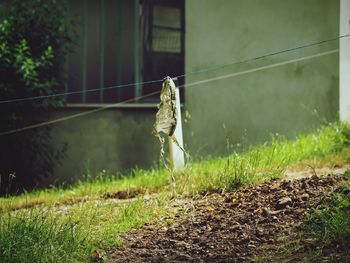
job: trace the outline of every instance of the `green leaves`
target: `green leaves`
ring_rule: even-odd
[[[24,81],[27,85],[34,84],[38,79],[38,75],[36,70],[37,66],[37,63],[35,63],[29,51],[29,47],[27,42],[24,38],[15,46],[14,59],[14,64],[16,67],[17,72],[20,73]]]
[[[13,0],[3,1],[0,7],[0,100],[9,100],[30,97],[39,97],[60,92],[64,86],[63,71],[64,62],[70,41],[66,19],[66,1],[46,0]],[[0,163],[5,165],[0,166],[0,174],[2,181],[0,188],[0,193],[5,190],[3,185],[6,185],[6,176],[12,172],[16,172],[19,185],[29,188],[38,183],[37,178],[48,175],[52,172],[58,156],[62,156],[61,149],[55,149],[50,142],[49,127],[28,132],[9,137],[0,138],[0,146],[7,149],[7,155],[0,155]],[[4,104],[0,104],[0,118],[2,122],[0,132],[26,126],[46,120],[50,112],[46,110],[63,104],[62,98],[55,97],[36,100],[30,100]]]
[[[24,83],[29,89],[33,89],[37,88],[41,89],[46,86],[44,89],[48,89],[52,88],[52,83],[50,80],[42,81],[43,78],[40,73],[54,66],[54,57],[55,59],[54,51],[51,45],[49,45],[39,54],[37,56],[33,55],[32,51],[27,39],[21,39],[16,43],[8,43],[12,42],[13,38],[8,36],[12,35],[11,30],[14,30],[8,20],[5,19],[0,25],[0,57],[2,60],[0,63],[3,67],[13,71],[22,79]]]
[[[0,90],[0,95],[2,99],[10,99],[16,97],[28,97],[49,94],[56,90],[58,86],[63,86],[62,71],[66,51],[67,52],[70,41],[66,19],[66,1],[45,0],[36,0],[26,1],[14,0],[9,3],[2,4],[3,14],[2,21],[0,17],[0,74],[7,77],[0,80],[0,87],[6,88]],[[37,107],[42,105],[53,106],[57,103],[57,98],[53,99],[47,99],[44,103],[40,104],[32,102]]]
[[[52,48],[53,47],[49,45],[38,58],[33,57],[30,51],[30,48],[27,41],[23,39],[15,46],[14,59],[14,64],[17,68],[17,72],[21,75],[25,83],[29,88],[34,87],[42,87],[42,86],[39,80],[39,72],[41,68],[44,69],[53,65],[54,53]]]

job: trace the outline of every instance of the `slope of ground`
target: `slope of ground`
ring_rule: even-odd
[[[211,194],[199,199],[189,202],[173,217],[169,217],[154,223],[148,224],[139,229],[129,232],[123,236],[123,245],[112,253],[110,262],[255,262],[259,261],[266,262],[301,262],[306,258],[306,254],[296,252],[296,256],[282,254],[278,255],[277,250],[292,236],[299,232],[299,226],[303,224],[306,212],[317,206],[323,198],[329,196],[333,189],[342,183],[347,183],[346,179],[339,175],[320,177],[315,175],[311,177],[292,180],[274,180],[251,186],[228,194]],[[338,262],[348,262],[350,255],[342,255]],[[266,261],[261,258],[270,258]]]
[[[142,240],[146,241],[144,248],[136,249],[137,253],[152,253],[151,258],[143,261],[157,261],[157,257],[167,256],[183,260],[216,259],[224,261],[219,255],[231,256],[239,261],[252,259],[267,262],[262,255],[269,255],[267,246],[272,246],[272,252],[279,243],[273,243],[275,229],[271,226],[277,220],[287,220],[291,211],[298,211],[298,200],[282,186],[276,190],[276,198],[288,195],[293,201],[285,200],[290,207],[277,210],[274,203],[278,201],[267,188],[270,182],[235,192],[243,187],[277,178],[296,178],[305,176],[305,167],[308,176],[319,173],[324,167],[331,173],[343,173],[350,163],[350,125],[343,123],[334,123],[326,125],[310,134],[300,135],[294,140],[288,140],[280,136],[273,136],[269,142],[245,149],[237,149],[228,156],[215,159],[200,160],[190,163],[183,172],[175,174],[161,168],[146,170],[136,169],[127,174],[109,174],[103,170],[96,178],[89,176],[85,180],[67,188],[61,187],[40,190],[20,195],[0,198],[0,261],[11,263],[42,262],[90,262],[92,254],[104,256],[105,261],[110,261],[109,251],[114,250],[114,260],[121,262],[139,261],[142,257],[132,250],[130,246],[142,246]],[[148,222],[155,222],[147,226],[139,234],[126,234],[132,240],[126,241],[124,236],[122,250],[115,250],[120,244],[120,235],[142,226]],[[300,209],[305,209],[313,206],[314,198],[321,198],[321,194],[305,193]],[[179,201],[175,200],[175,208],[172,190],[171,175],[175,176]],[[150,236],[159,234],[158,244],[148,242]],[[131,256],[124,254],[124,258],[117,253],[127,253],[129,248]],[[247,199],[252,189],[252,203]],[[185,236],[192,231],[198,236]],[[277,231],[282,231],[282,226],[277,224]],[[134,235],[136,244],[131,245]],[[242,192],[242,198],[235,195]],[[256,239],[250,239],[255,232]],[[169,254],[164,251],[169,246]],[[292,223],[297,219],[291,216]],[[189,237],[190,243],[184,243]],[[208,246],[204,244],[208,237]],[[202,258],[196,255],[203,253]],[[217,193],[233,193],[223,195]],[[255,228],[248,227],[251,223]],[[311,203],[306,202],[310,198]],[[99,253],[93,253],[96,249]],[[150,228],[149,232],[144,230]]]

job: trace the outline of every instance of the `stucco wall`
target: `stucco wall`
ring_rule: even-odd
[[[323,119],[331,121],[338,118],[339,94],[339,73],[338,53],[236,77],[185,88],[185,109],[192,116],[184,125],[185,144],[192,157],[227,154],[227,138],[234,149],[238,149],[237,144],[253,144],[267,140],[272,133],[279,133],[290,137],[319,126]],[[233,62],[247,59],[290,48],[337,37],[339,33],[339,1],[330,0],[187,0],[185,9],[186,15],[185,62],[186,72],[199,71]],[[149,167],[159,159],[159,146],[157,140],[150,135],[156,108],[115,109],[104,111],[55,125],[53,137],[57,146],[67,143],[68,148],[66,157],[55,171],[54,178],[62,180],[71,180],[79,177],[88,171],[95,173],[104,169],[111,172],[120,171],[132,167]],[[224,67],[218,70],[197,74],[188,75],[184,81],[188,84],[196,81],[310,55],[338,48],[338,41],[291,52],[244,64]],[[56,117],[79,112],[87,109],[79,108],[67,108],[56,111]]]
[[[340,96],[339,100],[340,106],[340,120],[350,122],[350,37],[340,39]],[[341,0],[340,3],[340,36],[350,35],[350,1],[346,0]]]
[[[337,119],[338,114],[339,82],[338,53],[261,71],[241,76],[203,84],[185,89],[186,107],[191,116],[190,121],[185,125],[186,133],[185,143],[189,145],[192,155],[217,155],[226,154],[226,143],[227,137],[235,149],[237,143],[253,144],[267,140],[271,133],[279,133],[291,137],[300,132],[306,131],[319,126],[323,118],[330,121]],[[237,61],[243,60],[331,38],[337,37],[339,32],[339,1],[329,0],[248,0],[191,0],[186,2],[186,53],[185,62],[186,72],[198,71]],[[282,54],[241,65],[228,66],[219,70],[186,76],[187,85],[195,81],[239,71],[276,63],[339,48],[337,41]]]
[[[156,108],[134,108],[130,109],[120,108],[113,108],[56,124],[53,130],[54,145],[59,146],[67,145],[66,156],[56,168],[55,172],[52,178],[48,178],[48,183],[55,181],[63,182],[72,181],[85,175],[89,172],[94,175],[103,170],[113,173],[123,171],[128,168],[139,167],[148,167],[159,160],[159,147],[158,140],[151,133],[155,116]],[[54,114],[56,118],[74,114],[84,111],[90,110],[85,108],[68,108],[59,110]]]

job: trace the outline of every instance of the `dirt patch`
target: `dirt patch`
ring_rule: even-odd
[[[290,180],[299,179],[307,177],[310,177],[314,175],[321,176],[329,175],[343,174],[348,171],[350,170],[350,165],[344,165],[340,167],[338,166],[328,167],[314,168],[311,166],[307,169],[306,170],[304,165],[301,170],[296,168],[294,169],[289,169],[283,174],[283,178],[286,179]]]
[[[193,200],[193,202],[184,204],[179,212],[173,217],[164,218],[157,222],[145,225],[141,228],[129,232],[122,237],[122,245],[110,254],[110,262],[252,262],[259,261],[259,256],[265,252],[272,254],[279,246],[285,243],[286,238],[294,234],[299,226],[303,223],[305,212],[312,208],[316,207],[325,196],[329,196],[332,190],[340,183],[347,181],[344,177],[337,175],[320,177],[314,176],[290,181],[273,180],[259,185],[255,185],[227,194],[213,194]],[[301,262],[304,255],[299,254],[296,258],[292,256],[277,259],[280,262]],[[275,262],[270,258],[268,262]]]
[[[134,198],[138,196],[146,194],[144,189],[135,188],[131,188],[127,190],[122,190],[114,192],[109,192],[105,193],[102,197],[106,199],[129,199]]]

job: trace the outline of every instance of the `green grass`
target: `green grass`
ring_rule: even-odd
[[[5,209],[9,208],[13,210],[23,208],[28,208],[39,205],[54,205],[63,204],[67,205],[90,200],[100,200],[106,192],[115,192],[121,190],[129,191],[131,189],[139,189],[143,192],[150,192],[148,193],[160,192],[167,188],[169,181],[168,183],[167,171],[163,169],[159,169],[141,170],[137,169],[122,177],[108,175],[104,172],[99,173],[95,179],[88,179],[78,182],[74,185],[67,188],[55,187],[47,189],[30,192],[17,196],[11,196],[4,198],[0,198],[0,208]]]
[[[342,123],[335,123],[324,127],[311,134],[300,135],[294,140],[288,140],[280,136],[273,137],[271,141],[259,146],[253,147],[247,151],[242,153],[233,152],[230,156],[198,162],[191,163],[184,172],[175,174],[177,182],[177,192],[184,194],[193,195],[209,191],[219,191],[230,190],[238,186],[260,181],[279,176],[289,167],[300,164],[316,166],[320,164],[341,165],[350,163],[350,157],[348,148],[350,135],[350,126]],[[137,189],[142,192],[155,193],[171,191],[170,174],[167,170],[162,168],[146,170],[137,169],[124,176],[112,176],[102,172],[94,179],[82,181],[66,189],[60,187],[36,191],[18,196],[4,198],[0,198],[0,209],[13,209],[26,208],[42,204],[48,205],[63,204],[71,204],[88,200],[100,200],[105,193],[123,190]],[[342,150],[344,154],[339,154]]]
[[[300,135],[294,140],[288,140],[283,137],[273,137],[270,142],[252,148],[248,151],[243,153],[234,153],[230,156],[214,160],[210,160],[203,162],[195,163],[182,174],[177,175],[177,179],[180,191],[195,194],[199,192],[232,190],[238,186],[244,185],[280,176],[289,167],[294,166],[302,162],[308,165],[316,166],[320,164],[342,165],[350,162],[350,155],[348,149],[350,137],[349,129],[349,125],[341,124],[334,124],[322,128],[314,133],[306,135]],[[339,155],[342,150],[344,154]]]
[[[86,236],[81,225],[77,225],[74,221],[67,219],[65,222],[57,221],[55,216],[51,213],[42,211],[33,210],[29,211],[22,211],[15,214],[4,213],[0,212],[0,262],[68,262],[73,259],[78,262],[82,262],[89,249],[90,245],[87,241]]]
[[[330,199],[325,200],[323,204],[308,215],[305,229],[304,238],[311,241],[308,246],[311,261],[317,260],[318,257],[327,255],[328,248],[335,252],[340,252],[350,257],[350,185],[346,185],[334,191]]]
[[[118,245],[119,243],[118,235],[130,229],[139,227],[144,224],[165,213],[166,209],[166,205],[162,203],[163,197],[156,199],[147,201],[140,199],[129,203],[99,202],[91,202],[76,204],[72,206],[36,208],[32,208],[28,210],[20,210],[13,212],[0,212],[0,262],[14,262],[18,263],[33,262],[91,262],[90,258],[94,250],[98,251],[102,254],[106,254],[107,250]]]
[[[149,221],[157,219],[172,212],[171,204],[172,192],[170,173],[165,169],[155,169],[145,170],[137,169],[124,176],[111,176],[102,171],[95,179],[88,179],[66,189],[58,187],[4,198],[0,198],[0,261],[9,262],[87,262],[93,250],[106,251],[117,245],[119,241],[118,236],[129,229],[138,227]],[[209,192],[229,191],[241,186],[281,176],[287,168],[308,165],[317,166],[326,165],[342,165],[350,163],[350,152],[349,148],[350,126],[342,123],[336,123],[324,127],[311,134],[301,135],[294,140],[288,140],[280,136],[274,136],[270,142],[254,147],[242,153],[233,152],[231,156],[191,163],[183,172],[175,174],[178,193],[183,196],[192,196]],[[117,191],[132,192],[146,194],[154,194],[154,198],[146,200],[141,197],[127,202],[122,202],[104,198],[106,193],[112,193]],[[35,247],[28,244],[40,244]]]

